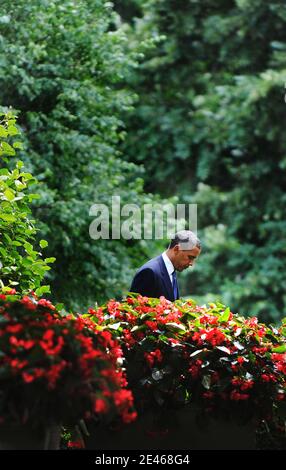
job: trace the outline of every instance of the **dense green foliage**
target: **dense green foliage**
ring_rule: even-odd
[[[0,286],[2,290],[14,286],[19,291],[26,291],[35,290],[38,294],[50,291],[48,286],[41,286],[44,275],[50,268],[48,263],[54,262],[54,258],[41,259],[42,253],[37,250],[35,241],[37,229],[30,215],[30,207],[32,200],[38,196],[27,192],[29,187],[37,182],[31,174],[24,171],[22,161],[18,160],[12,169],[7,169],[8,160],[16,155],[17,150],[23,145],[17,140],[19,131],[16,125],[16,120],[11,112],[6,113],[2,112],[0,116]],[[48,243],[44,240],[40,240],[40,248],[45,248]]]
[[[9,0],[4,0],[1,4],[0,31],[0,103],[11,106],[21,111],[19,121],[26,137],[26,146],[22,158],[42,184],[39,191],[41,197],[34,208],[34,216],[41,221],[42,234],[49,242],[48,253],[57,258],[50,280],[54,298],[59,298],[75,308],[92,303],[95,299],[103,301],[114,295],[121,295],[123,289],[128,289],[132,274],[140,256],[147,257],[149,248],[147,244],[134,244],[130,241],[92,240],[89,235],[89,226],[94,217],[89,215],[90,207],[95,203],[105,203],[110,205],[112,195],[120,195],[122,203],[137,203],[150,202],[151,198],[144,196],[142,188],[142,171],[133,164],[121,159],[117,148],[124,135],[121,117],[123,111],[131,108],[133,96],[123,83],[136,65],[137,53],[126,53],[126,34],[116,27],[117,16],[112,11],[111,5],[100,0],[20,0],[12,4]]]
[[[136,44],[149,37],[161,36],[161,41],[146,56],[131,83],[140,98],[127,124],[128,137],[124,150],[130,161],[144,164],[147,169],[145,187],[149,190],[160,190],[163,195],[177,194],[184,202],[197,202],[199,236],[203,239],[204,249],[192,279],[186,279],[185,292],[200,299],[220,297],[223,301],[246,314],[250,311],[264,321],[281,317],[286,306],[285,284],[286,280],[284,267],[286,255],[285,233],[286,145],[284,126],[286,110],[285,98],[286,68],[286,9],[283,0],[243,0],[216,2],[210,0],[202,1],[155,0],[143,1],[135,0],[136,9],[141,3],[142,11],[137,20],[133,19],[129,26],[130,44]],[[115,1],[117,11],[124,11],[123,5],[129,6],[130,2]],[[129,20],[126,11],[122,19]]]
[[[115,0],[115,14],[112,5],[101,0],[36,0],[12,2],[5,0],[1,3],[0,30],[0,103],[21,110],[20,122],[27,140],[20,157],[40,182],[40,199],[34,202],[34,216],[41,221],[41,236],[49,240],[48,255],[57,257],[53,273],[49,274],[55,298],[60,298],[73,307],[120,295],[127,290],[136,267],[163,246],[149,241],[93,240],[89,237],[90,207],[95,203],[110,203],[111,195],[120,195],[123,202],[140,204],[153,201],[153,196],[144,194],[143,177],[146,191],[160,193],[162,197],[178,196],[179,202],[197,203],[199,236],[203,241],[203,251],[194,274],[185,276],[183,294],[193,296],[199,301],[218,298],[247,315],[249,311],[264,321],[279,319],[286,306],[285,283],[285,195],[286,141],[284,135],[286,65],[286,10],[283,0],[190,1],[166,0]]]

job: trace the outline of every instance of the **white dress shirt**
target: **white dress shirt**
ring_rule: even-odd
[[[162,255],[166,268],[168,272],[171,284],[172,286],[173,284],[172,273],[173,273],[175,269],[171,261],[165,251],[165,252],[162,253]]]

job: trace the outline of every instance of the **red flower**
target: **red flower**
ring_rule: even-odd
[[[25,349],[27,350],[32,348],[35,344],[35,341],[33,340],[23,340],[22,339],[21,344],[24,348]]]
[[[126,347],[129,348],[136,344],[136,340],[133,337],[130,331],[126,329],[124,329],[123,332],[124,339]]]
[[[46,341],[51,341],[55,333],[52,329],[48,329],[44,334],[43,336],[43,340]]]
[[[37,303],[33,300],[27,296],[25,296],[19,301],[29,310],[36,310],[37,308]]]
[[[144,303],[148,302],[149,298],[145,296],[138,295],[137,299],[140,304],[146,304]],[[161,296],[160,299],[162,298]]]
[[[214,316],[204,314],[206,315],[201,316],[199,321],[200,321],[201,324],[208,324],[217,325],[218,323],[218,318]]]
[[[114,315],[116,313],[120,313],[120,310],[118,308],[120,305],[120,303],[113,300],[110,300],[107,304],[107,309],[109,314]]]
[[[257,335],[260,337],[266,336],[265,335],[267,331],[265,327],[261,327],[259,328],[261,329],[257,330]]]
[[[131,412],[127,411],[124,411],[122,415],[122,419],[123,423],[128,424],[134,421],[137,417],[137,412],[135,411]]]
[[[6,327],[6,331],[10,333],[18,333],[23,330],[23,325],[21,324],[16,324],[14,325],[9,325]]]
[[[14,346],[17,347],[19,342],[17,337],[15,336],[11,336],[9,339],[9,343]]]
[[[276,396],[277,400],[279,401],[283,401],[285,398],[285,393],[281,392],[279,392]]]
[[[48,300],[44,299],[40,299],[38,302],[38,306],[39,305],[49,308],[51,310],[55,310],[55,306]]]
[[[102,331],[99,337],[100,342],[102,343],[104,347],[114,347],[115,343],[110,332],[106,331]]]
[[[115,405],[120,408],[122,405],[129,404],[129,405],[133,404],[133,396],[131,391],[130,390],[122,389],[114,392],[113,396]]]
[[[237,377],[236,377],[231,380],[232,385],[238,386],[242,391],[244,391],[253,388],[254,382],[253,380],[249,379],[245,379]]]
[[[85,447],[83,442],[80,440],[76,440],[78,441],[68,441],[67,446],[69,448],[83,448]]]
[[[245,324],[251,327],[255,327],[257,325],[258,321],[257,317],[252,317],[251,319],[247,319],[245,322]]]
[[[2,354],[0,361],[0,372],[6,371],[10,375],[11,387],[4,391],[5,417],[15,416],[19,409],[19,420],[24,419],[24,408],[28,410],[32,422],[38,423],[38,416],[45,420],[50,409],[61,422],[65,419],[76,420],[80,417],[92,416],[93,412],[108,412],[112,416],[120,416],[125,423],[134,420],[136,416],[133,407],[133,398],[131,392],[124,390],[121,395],[122,387],[127,387],[126,375],[120,367],[119,363],[123,354],[119,343],[108,330],[99,331],[97,324],[89,318],[77,317],[71,314],[63,318],[49,301],[42,299],[38,302],[30,296],[25,296],[21,299],[1,300],[0,311],[2,315],[2,328],[0,334],[0,347]],[[30,395],[32,399],[23,404],[23,414],[15,401],[20,393]],[[154,350],[154,359],[161,361],[161,352]],[[58,400],[58,406],[54,407],[54,399]],[[131,319],[136,316],[130,314]],[[56,390],[52,394],[49,390]]]
[[[153,331],[157,330],[158,328],[157,322],[153,321],[146,321],[145,323],[148,327],[150,329]]]
[[[43,340],[39,340],[39,344],[46,353],[48,355],[56,355],[60,353],[64,344],[64,340],[62,336],[57,337],[57,344],[54,345],[53,339],[52,339],[54,335],[54,331],[49,329],[50,330],[47,330],[43,336]]]
[[[153,366],[155,361],[154,357],[150,354],[146,352],[145,351],[144,356],[148,364],[152,369]]]
[[[51,389],[55,388],[56,383],[59,378],[62,371],[66,366],[66,364],[67,364],[65,360],[62,360],[59,364],[55,364],[51,366],[49,370],[46,372],[46,376],[48,380],[48,387]]]
[[[170,343],[174,345],[178,344],[181,342],[179,340],[172,338],[167,338]]]
[[[253,352],[257,354],[265,354],[268,350],[270,348],[266,347],[257,347],[255,345],[252,349]]]
[[[244,400],[248,400],[249,399],[249,395],[248,394],[244,394],[240,393],[237,391],[233,390],[230,395],[230,399],[236,401]]]
[[[206,340],[212,344],[212,346],[216,346],[221,344],[225,342],[227,338],[225,336],[219,329],[215,328],[210,330],[209,330],[206,335]]]
[[[276,365],[277,370],[286,376],[286,363],[281,361],[282,362],[278,362]]]
[[[8,291],[7,292],[8,295],[15,295],[17,293],[16,289],[13,288]]]
[[[103,413],[103,414],[107,413],[107,412],[109,408],[106,401],[105,400],[100,398],[95,400],[94,411],[99,414]]]
[[[286,353],[282,354],[274,353],[271,356],[272,359],[275,363],[276,361],[276,369],[284,375],[286,375]]]
[[[237,358],[237,362],[240,364],[243,364],[245,362],[245,358],[241,356]]]
[[[30,340],[23,340],[19,339],[15,336],[11,336],[9,339],[9,343],[17,348],[23,347],[25,349],[30,349],[34,346],[35,342],[36,341]]]
[[[88,308],[88,313],[91,315],[96,315],[97,314],[96,310],[92,309],[93,308]]]
[[[163,357],[161,351],[158,349],[154,350],[156,351],[152,351],[149,353],[145,352],[144,355],[144,356],[150,367],[154,367],[153,366],[156,360],[159,363],[161,363],[163,359]]]
[[[243,391],[253,388],[254,384],[254,381],[249,379],[250,380],[244,380],[240,387],[242,391]]]
[[[286,353],[278,354],[280,353],[272,353],[271,357],[273,361],[281,361],[286,363]]]
[[[163,402],[169,397],[175,401],[180,398],[176,391],[179,387],[185,394],[185,398],[210,411],[215,411],[218,415],[229,407],[230,413],[236,409],[235,402],[244,402],[246,407],[262,415],[270,403],[277,403],[279,390],[284,393],[285,385],[284,377],[286,362],[283,356],[276,354],[271,357],[273,347],[279,347],[284,342],[283,335],[271,328],[259,323],[256,318],[246,319],[230,312],[226,321],[221,322],[222,315],[226,312],[225,307],[218,304],[210,304],[210,307],[196,307],[193,302],[178,301],[175,305],[164,298],[156,299],[148,299],[141,296],[125,302],[109,304],[113,315],[106,315],[107,307],[103,306],[104,316],[103,325],[108,329],[120,318],[121,326],[113,331],[124,341],[126,356],[126,368],[132,379],[139,378],[134,385],[137,400],[147,406],[153,400],[152,396],[162,385],[160,373],[156,382],[153,368],[164,361],[166,373],[164,376],[169,387],[163,398]],[[142,376],[132,375],[134,367],[143,359]],[[200,380],[203,371],[206,376],[206,382],[211,384],[210,390],[205,390],[206,383]],[[222,352],[228,353],[228,357],[222,357],[217,348],[223,345],[229,349],[221,348]],[[152,392],[146,394],[148,386]],[[96,311],[93,316],[96,323]],[[203,350],[197,351],[194,355],[194,349]]]
[[[35,376],[29,373],[25,372],[22,373],[22,377],[24,381],[24,382],[29,383],[33,382],[35,380]]]
[[[163,358],[161,351],[158,349],[155,350],[155,351],[150,354],[153,354],[156,359],[159,363],[162,362]]]
[[[200,330],[200,332],[195,332],[192,337],[192,340],[197,342],[199,346],[203,344],[203,340],[205,340],[206,336],[206,330]]]
[[[45,370],[40,368],[35,368],[34,370],[34,374],[35,378],[39,378],[44,376],[45,374]]]
[[[272,374],[267,374],[265,373],[261,375],[261,377],[262,381],[267,382],[276,382],[277,380],[277,378]]]
[[[196,379],[199,375],[201,370],[201,366],[203,362],[204,361],[197,359],[199,360],[195,360],[193,364],[192,363],[189,369],[190,375],[191,373],[192,378]]]
[[[12,359],[10,363],[10,364],[12,368],[20,370],[21,369],[25,367],[28,363],[28,361],[26,360]]]

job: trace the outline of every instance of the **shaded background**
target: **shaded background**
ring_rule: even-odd
[[[84,309],[95,301],[102,302],[111,297],[119,297],[128,290],[135,269],[150,257],[165,249],[165,241],[94,241],[89,238],[90,207],[94,202],[109,203],[112,194],[120,195],[123,203],[140,204],[163,201],[198,204],[198,234],[203,244],[203,251],[195,269],[180,276],[181,293],[203,302],[219,299],[245,315],[257,315],[261,321],[276,321],[285,315],[286,189],[285,85],[286,81],[286,8],[284,1],[242,0],[220,2],[188,0],[116,1],[112,4],[97,0],[35,0],[12,2],[5,0],[1,2],[0,31],[0,104],[17,109],[26,144],[21,158],[40,182],[37,192],[42,196],[33,206],[34,217],[40,221],[41,235],[49,241],[47,256],[55,256],[57,260],[49,276],[54,299],[64,301],[68,307]]]

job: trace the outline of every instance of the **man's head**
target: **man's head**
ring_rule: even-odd
[[[177,271],[182,271],[190,266],[192,266],[198,257],[201,251],[201,243],[197,236],[192,232],[187,230],[183,230],[176,233],[172,238],[168,247],[167,254],[174,266]]]

